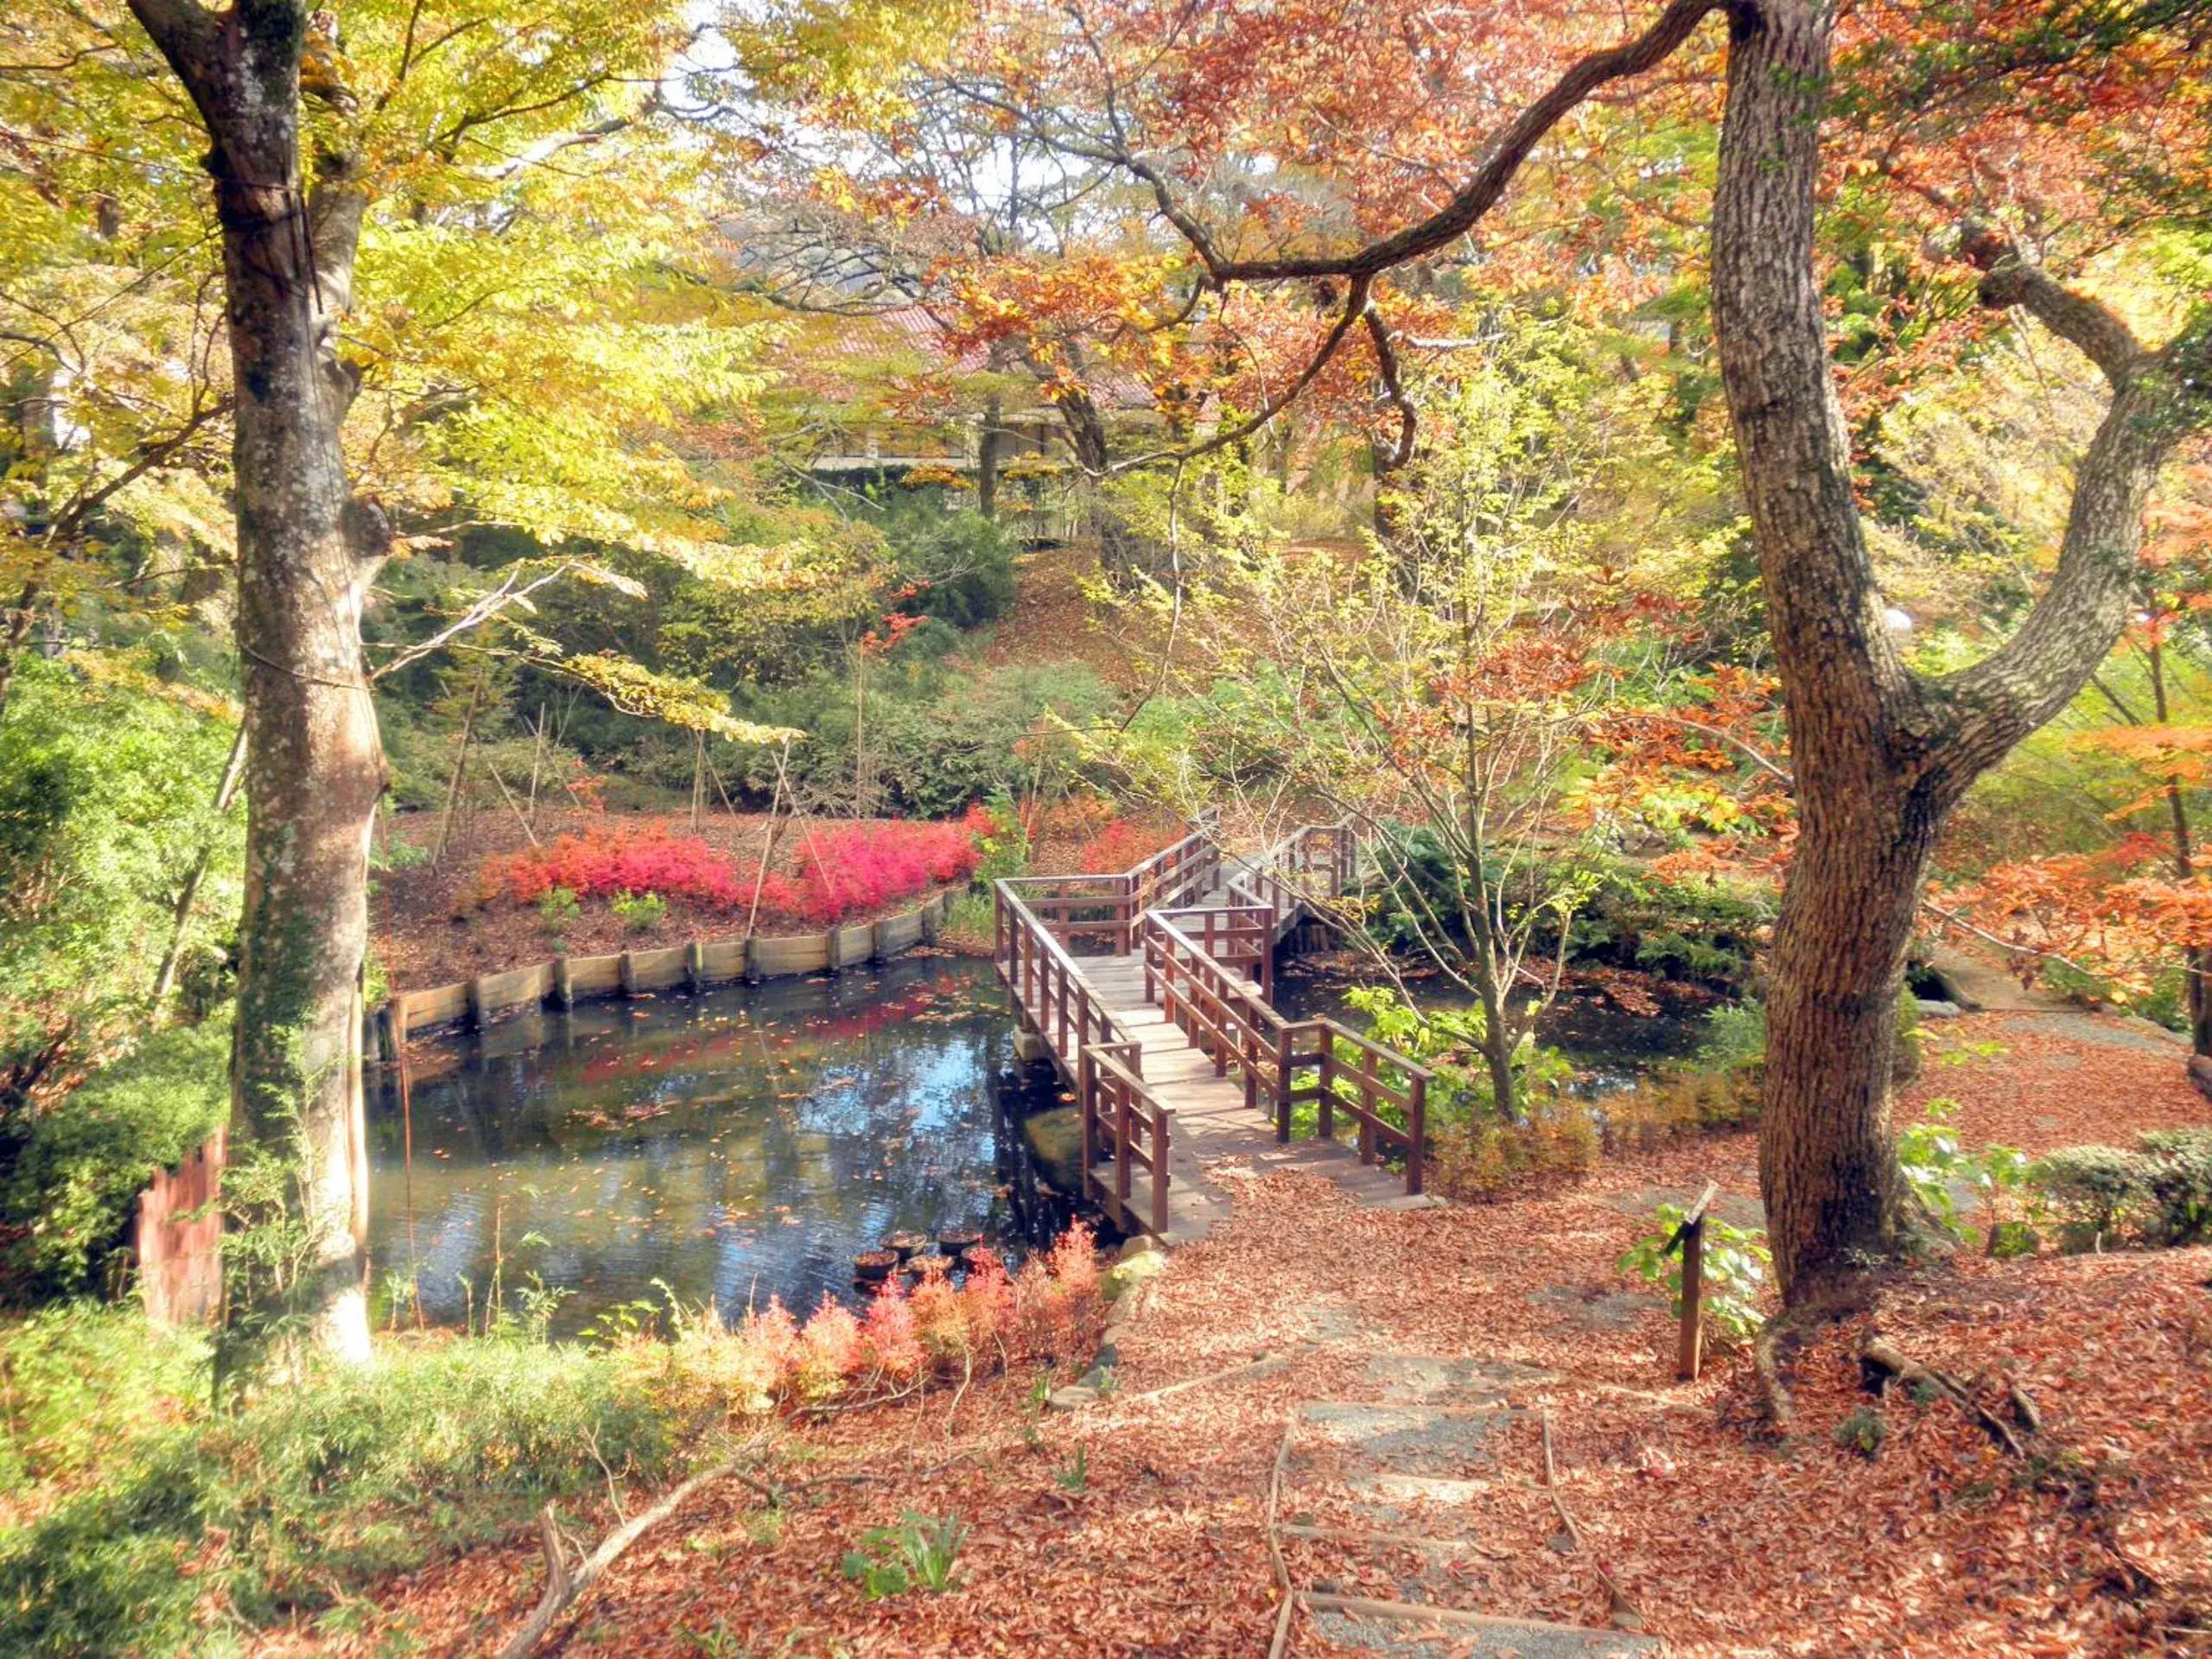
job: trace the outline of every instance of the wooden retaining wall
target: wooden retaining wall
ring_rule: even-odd
[[[546,1005],[566,1007],[579,1001],[832,971],[889,957],[936,938],[950,900],[942,893],[913,911],[873,922],[840,925],[813,935],[744,938],[604,955],[568,957],[448,985],[396,994],[369,1019],[364,1049],[370,1058],[391,1059],[409,1034],[442,1026],[460,1024],[481,1027],[508,1014]]]

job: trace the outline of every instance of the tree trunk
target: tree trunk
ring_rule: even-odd
[[[994,394],[987,402],[978,437],[977,459],[977,503],[979,513],[986,519],[995,519],[999,466],[999,455],[1002,442],[1001,399]]]
[[[2023,306],[2098,362],[2117,389],[2110,410],[2080,465],[2066,536],[2050,584],[2013,637],[1977,665],[1940,679],[1921,679],[1904,665],[1890,636],[1853,499],[1847,429],[1835,393],[1813,254],[1820,132],[1835,12],[1830,0],[1747,0],[1732,8],[1728,86],[1713,221],[1714,322],[1788,715],[1801,824],[1777,929],[1770,981],[1761,1170],[1776,1266],[1785,1302],[1796,1306],[1894,1246],[1899,1186],[1887,1106],[1897,986],[1927,860],[1944,817],[1973,780],[2074,696],[2120,636],[2140,544],[2142,513],[2158,468],[2181,435],[2205,422],[2203,384],[2212,322],[2202,315],[2161,353],[2145,353],[2118,318],[2029,265],[2006,239],[1972,223],[1961,227],[1965,251],[1985,270],[1984,302]]]
[[[322,1346],[352,1360],[367,1359],[368,1332],[359,1266],[367,1205],[360,1046],[369,834],[386,775],[360,652],[359,620],[365,592],[389,542],[379,515],[348,499],[339,433],[355,383],[337,356],[338,321],[346,306],[365,200],[343,158],[320,156],[313,193],[301,186],[299,65],[310,15],[302,0],[245,0],[218,16],[190,0],[131,0],[131,7],[192,97],[213,143],[207,156],[224,240],[228,337],[237,390],[234,454],[240,564],[237,638],[243,671],[248,819],[233,1077],[233,1138],[282,1152],[295,1166],[292,1202],[311,1239],[314,1260],[294,1310],[311,1315]]]

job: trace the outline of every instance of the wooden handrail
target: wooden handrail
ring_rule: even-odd
[[[1162,912],[1151,912],[1141,921],[1147,1001],[1157,995],[1165,1014],[1224,1077],[1233,1064],[1242,1074],[1248,1108],[1270,1107],[1279,1142],[1291,1140],[1294,1108],[1308,1100],[1317,1103],[1317,1135],[1334,1140],[1336,1113],[1343,1111],[1357,1127],[1360,1158],[1370,1164],[1387,1150],[1404,1154],[1408,1194],[1423,1191],[1427,1087],[1434,1074],[1414,1060],[1330,1019],[1287,1021],[1259,988],[1234,974]],[[1384,1115],[1382,1107],[1394,1107],[1405,1118],[1402,1126]],[[1387,1071],[1405,1079],[1401,1087],[1382,1075]]]
[[[1133,1042],[1087,1045],[1077,1053],[1077,1092],[1083,1119],[1086,1195],[1097,1197],[1123,1232],[1142,1229],[1164,1238],[1169,1227],[1171,1113],[1140,1075],[1141,1046]],[[1097,1181],[1095,1172],[1101,1153],[1110,1154],[1114,1174],[1110,1183]],[[1145,1172],[1147,1195],[1141,1210],[1132,1205],[1137,1169]]]

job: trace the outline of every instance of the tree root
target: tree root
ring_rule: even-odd
[[[1893,1378],[1908,1385],[1931,1389],[1953,1399],[2012,1457],[2024,1459],[2026,1451],[2011,1425],[1980,1404],[1966,1386],[1948,1374],[1919,1363],[1900,1351],[1876,1328],[1867,1332],[1859,1343],[1860,1359],[1872,1378]],[[2028,1404],[2026,1416],[2036,1416],[2031,1402]],[[2016,1403],[2024,1397],[2016,1389],[2012,1391]]]
[[[1786,1440],[1794,1433],[1796,1424],[1794,1404],[1789,1388],[1782,1377],[1775,1348],[1792,1317],[1785,1311],[1765,1322],[1753,1342],[1751,1351],[1765,1414],[1777,1437]]]
[[[1752,1344],[1751,1353],[1761,1390],[1763,1408],[1777,1440],[1788,1440],[1796,1432],[1796,1418],[1792,1395],[1782,1373],[1784,1361],[1781,1350],[1784,1339],[1800,1340],[1819,1325],[1844,1319],[1870,1307],[1878,1287],[1866,1279],[1854,1276],[1776,1314],[1764,1324]]]

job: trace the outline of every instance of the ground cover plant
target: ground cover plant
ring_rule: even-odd
[[[512,1535],[548,1503],[590,1512],[616,1483],[645,1489],[710,1465],[731,1447],[775,1436],[783,1414],[897,1408],[997,1376],[1079,1362],[1097,1325],[1099,1273],[1090,1234],[1078,1228],[1011,1274],[986,1253],[957,1286],[933,1273],[909,1294],[893,1281],[856,1313],[830,1300],[801,1321],[774,1303],[726,1320],[711,1310],[647,1306],[597,1344],[548,1344],[523,1300],[493,1314],[482,1336],[438,1335],[391,1343],[368,1379],[321,1366],[262,1387],[232,1410],[207,1406],[207,1344],[194,1334],[149,1332],[137,1313],[77,1304],[0,1332],[0,1500],[13,1523],[0,1531],[0,1640],[12,1654],[66,1656],[249,1651],[276,1626],[338,1641],[380,1624],[366,1592],[381,1580]],[[945,1521],[907,1535],[893,1530],[875,1592],[950,1589],[960,1529]]]

